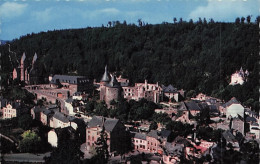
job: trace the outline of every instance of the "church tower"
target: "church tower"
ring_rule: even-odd
[[[26,57],[24,52],[23,55],[24,56],[22,56],[20,64],[21,64],[21,76],[20,80],[23,81],[25,80],[25,76],[24,63]]]

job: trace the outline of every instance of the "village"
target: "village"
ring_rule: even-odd
[[[25,52],[21,59],[20,68],[14,68],[12,75],[13,80],[17,80],[24,81],[25,85],[23,88],[35,96],[34,101],[36,105],[29,109],[22,108],[22,103],[20,100],[12,101],[1,97],[0,105],[2,114],[1,119],[6,120],[20,117],[26,113],[29,113],[32,119],[40,122],[45,126],[49,127],[49,131],[43,134],[48,142],[52,147],[59,147],[60,131],[65,129],[69,133],[71,138],[75,137],[76,132],[81,131],[80,135],[82,139],[80,149],[83,154],[82,159],[90,159],[97,154],[96,149],[102,131],[106,132],[109,157],[107,162],[114,163],[118,163],[122,162],[129,163],[132,159],[154,163],[163,163],[167,164],[178,163],[185,161],[198,161],[202,159],[208,163],[220,161],[226,155],[232,151],[242,152],[250,150],[245,149],[245,145],[253,147],[256,143],[260,144],[260,123],[259,114],[251,110],[251,108],[242,104],[234,97],[226,102],[218,98],[212,97],[201,93],[189,95],[182,89],[175,88],[173,84],[166,86],[157,82],[153,84],[143,78],[143,83],[131,84],[130,80],[109,71],[108,66],[105,66],[103,75],[100,79],[92,80],[85,76],[65,75],[50,75],[48,78],[48,83],[40,84],[41,80],[34,66],[37,60],[36,52],[32,61],[31,67],[27,67],[24,63],[26,57]],[[231,75],[231,80],[229,85],[243,85],[247,80],[249,72],[241,67],[238,71]],[[128,144],[128,135],[131,142]],[[5,136],[8,138],[13,139],[9,136]]]

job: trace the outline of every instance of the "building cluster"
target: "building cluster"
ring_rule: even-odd
[[[248,78],[249,74],[248,70],[244,71],[243,70],[242,66],[239,71],[237,71],[233,74],[231,76],[231,81],[229,85],[236,85],[238,84],[243,85],[246,80],[247,82],[247,76]]]
[[[19,70],[14,68],[13,75],[13,79],[18,78],[28,84],[25,88],[39,99],[46,99],[51,102],[59,104],[59,106],[55,105],[35,106],[30,111],[32,118],[39,121],[43,124],[52,128],[48,133],[48,141],[53,147],[57,147],[58,140],[61,129],[67,129],[73,139],[78,127],[83,125],[86,138],[81,150],[86,154],[91,154],[97,145],[96,144],[103,129],[107,135],[107,142],[109,153],[114,155],[117,150],[119,141],[124,140],[120,134],[130,133],[134,151],[142,153],[151,153],[160,157],[160,162],[168,164],[181,162],[181,157],[190,160],[208,155],[215,159],[219,157],[218,144],[210,140],[204,140],[196,137],[195,131],[198,123],[196,119],[203,111],[207,111],[211,122],[208,126],[214,129],[223,129],[222,136],[229,146],[231,144],[234,150],[240,150],[241,137],[247,141],[254,139],[260,139],[260,120],[258,114],[245,107],[234,97],[229,102],[224,102],[216,98],[200,93],[196,97],[183,101],[186,93],[182,90],[178,90],[171,85],[166,86],[157,84],[149,84],[146,79],[143,83],[135,83],[134,86],[129,86],[129,80],[124,78],[109,74],[106,66],[100,83],[94,83],[86,77],[82,76],[54,75],[49,77],[49,84],[39,84],[39,78],[33,75],[38,71],[34,71],[37,54],[34,55],[30,71],[28,72],[29,67],[25,67],[25,54],[23,54]],[[142,99],[162,104],[163,109],[155,109],[155,113],[166,113],[172,121],[179,121],[186,124],[194,125],[194,130],[188,137],[176,136],[173,131],[167,130],[164,124],[158,122],[158,128],[155,130],[148,129],[152,122],[140,122],[140,124],[135,126],[123,124],[119,119],[96,116],[91,117],[79,112],[79,108],[87,103],[83,99],[87,97],[85,92],[88,92],[93,88],[93,84],[98,86],[100,93],[100,100],[105,101],[108,107],[112,105],[111,101],[117,101],[121,98],[138,101]],[[0,104],[4,119],[19,117],[24,111],[20,102],[9,102],[5,99],[1,99]],[[243,84],[249,73],[241,69],[232,75],[230,85]],[[75,100],[79,103],[75,106]]]
[[[118,100],[120,96],[128,100],[134,100],[138,101],[142,99],[146,99],[155,103],[158,103],[162,101],[164,96],[169,98],[170,99],[174,98],[175,101],[179,101],[180,97],[184,97],[184,91],[182,90],[179,91],[171,85],[167,86],[161,85],[163,86],[159,86],[158,82],[155,84],[149,84],[146,79],[144,83],[137,83],[136,82],[134,86],[128,86],[130,80],[126,79],[120,77],[118,78],[114,75],[111,76],[108,72],[107,67],[106,65],[105,70],[105,71],[99,84],[99,86],[98,90],[100,91],[100,100],[104,100],[109,107],[112,100]]]

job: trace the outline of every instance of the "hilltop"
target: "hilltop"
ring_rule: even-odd
[[[172,84],[178,88],[182,88],[191,94],[193,89],[196,93],[203,92],[227,100],[234,96],[247,105],[251,106],[255,109],[258,109],[258,62],[258,28],[257,23],[251,22],[222,23],[212,21],[200,20],[198,22],[188,21],[190,22],[181,21],[173,23],[169,23],[165,22],[161,24],[153,25],[142,23],[138,25],[116,22],[111,23],[108,27],[102,27],[51,31],[34,34],[29,34],[11,42],[11,51],[16,52],[18,60],[13,54],[9,59],[8,45],[4,45],[0,46],[0,50],[3,56],[2,60],[3,64],[2,69],[6,80],[12,69],[20,64],[17,62],[25,51],[28,61],[31,61],[35,52],[37,52],[40,68],[45,70],[41,72],[47,77],[50,74],[72,74],[85,75],[90,78],[100,80],[106,63],[111,72],[115,72],[129,78],[132,83],[139,82],[143,82],[145,78],[150,82],[158,82],[161,84]],[[250,74],[246,83],[242,86],[228,86],[231,74],[241,67],[248,70]]]

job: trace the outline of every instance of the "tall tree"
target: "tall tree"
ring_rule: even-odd
[[[97,159],[98,159],[100,163],[107,163],[109,158],[108,146],[107,141],[108,140],[107,133],[105,131],[104,122],[102,128],[102,129],[100,133],[100,137],[97,139],[96,146]]]

